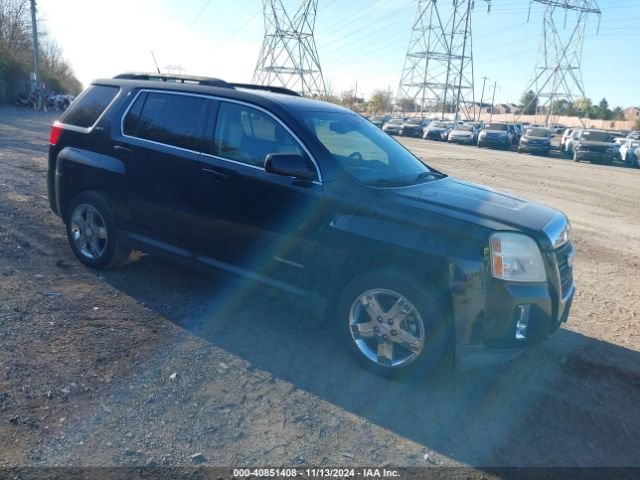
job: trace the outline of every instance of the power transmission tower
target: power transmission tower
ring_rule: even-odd
[[[439,111],[442,117],[448,112],[458,113],[462,111],[469,118],[468,100],[475,103],[472,43],[471,14],[474,8],[475,0],[452,0],[448,1],[426,0],[418,0],[417,15],[412,27],[410,40],[402,72],[397,96],[396,109],[407,102],[418,105],[421,114],[425,111]],[[491,0],[485,0],[489,10]]]
[[[326,98],[326,89],[314,38],[314,31],[318,0],[302,0],[294,16],[289,15],[281,0],[263,0],[265,34],[262,47],[252,81],[257,84],[281,86],[295,91],[305,96]]]
[[[545,122],[547,125],[557,100],[565,100],[572,102],[579,97],[585,97],[583,80],[581,70],[582,53],[586,26],[588,18],[592,13],[600,16],[601,12],[595,0],[531,0],[530,8],[534,3],[544,5],[543,34],[536,67],[533,78],[525,90],[525,94],[531,90],[535,93],[529,104],[524,106],[523,111],[531,106],[532,102],[536,101],[536,113],[543,112],[546,116]]]

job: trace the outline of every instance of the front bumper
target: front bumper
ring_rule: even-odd
[[[444,141],[448,140],[447,139],[447,135],[445,132],[441,131],[429,131],[425,133],[423,138],[426,139]]]
[[[582,150],[574,150],[576,155],[579,160],[588,160],[586,161],[605,163],[613,160],[613,153],[587,151],[580,149]]]
[[[422,131],[419,129],[409,128],[411,129],[404,128],[400,130],[399,135],[404,136],[416,138],[420,138],[422,135]]]
[[[511,143],[508,137],[499,137],[495,138],[489,137],[484,137],[478,140],[478,147],[494,147],[507,148],[511,146]]]
[[[452,143],[466,144],[471,145],[476,143],[474,137],[462,136],[449,136],[449,137],[448,141]]]
[[[542,152],[547,153],[549,152],[551,147],[547,143],[547,145],[542,144],[540,145],[524,144],[520,144],[518,148],[518,150],[522,152],[537,153]]]
[[[495,363],[511,359],[524,348],[541,342],[550,337],[568,319],[575,291],[573,280],[573,258],[574,250],[572,244],[568,243],[553,251],[543,253],[547,275],[547,281],[538,283],[510,282],[487,277],[479,284],[480,275],[471,283],[473,268],[458,268],[465,274],[460,276],[460,281],[453,283],[453,302],[456,333],[456,358],[459,363]]]

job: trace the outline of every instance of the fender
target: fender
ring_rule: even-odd
[[[435,276],[446,283],[454,325],[456,342],[464,344],[481,342],[484,328],[485,294],[485,271],[487,267],[484,250],[476,247],[472,244],[434,234],[432,231],[423,231],[382,218],[374,218],[352,214],[345,214],[334,218],[330,224],[327,239],[333,247],[345,252],[343,259],[346,264],[357,262],[364,265],[375,265],[379,267],[386,265],[407,268],[420,278],[425,278],[425,283]],[[335,282],[340,282],[341,268],[334,272]],[[387,253],[394,252],[394,256]]]
[[[65,147],[59,153],[57,157],[55,176],[55,199],[57,211],[63,218],[66,206],[73,196],[83,191],[92,190],[108,190],[116,199],[121,191],[124,182],[125,166],[123,162],[113,157],[82,149],[70,147]]]

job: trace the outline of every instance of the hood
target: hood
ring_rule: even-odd
[[[580,140],[579,141],[580,145],[587,146],[598,146],[609,147],[613,147],[613,143],[612,142],[594,141],[590,141],[582,139]]]
[[[432,131],[443,131],[450,130],[450,128],[448,127],[438,127],[434,126],[432,127],[427,127],[427,130]]]
[[[559,216],[566,223],[564,215],[557,210],[479,185],[448,177],[440,180],[394,190],[398,202],[407,203],[424,210],[458,219],[491,230],[514,230],[529,234],[539,240],[543,248],[548,248],[554,240],[544,231],[549,231],[549,225],[560,222]]]

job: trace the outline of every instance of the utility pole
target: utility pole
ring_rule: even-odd
[[[493,93],[492,101],[491,104],[490,121],[491,123],[492,119],[494,109],[495,95],[496,90],[497,82],[494,82]]]
[[[34,69],[35,81],[37,96],[37,108],[39,111],[42,107],[42,94],[40,86],[39,57],[37,31],[36,8],[36,0],[31,0],[32,33],[34,56]]]
[[[486,81],[489,78],[485,76],[483,78],[483,84],[480,102],[480,107],[477,121],[480,121],[480,116],[482,112],[483,105],[483,101],[485,89]]]

